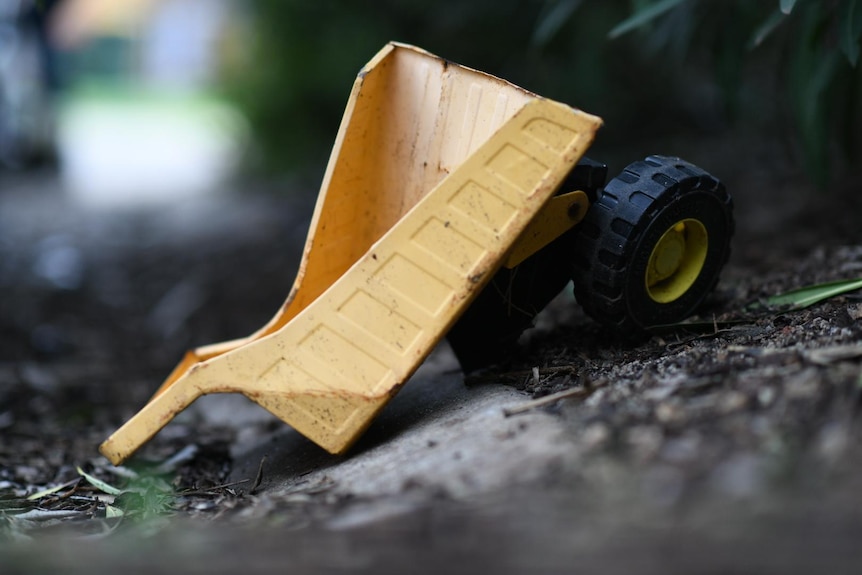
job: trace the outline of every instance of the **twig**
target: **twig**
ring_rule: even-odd
[[[573,397],[583,398],[590,395],[606,383],[600,382],[595,385],[591,385],[584,387],[572,388],[546,396],[538,398],[510,408],[504,408],[503,412],[506,417],[526,412],[541,407],[553,404],[560,400]]]
[[[483,383],[496,383],[505,380],[528,380],[536,377],[536,372],[542,375],[573,374],[577,373],[577,367],[573,365],[567,365],[563,366],[555,366],[540,368],[535,367],[528,370],[521,370],[505,372],[490,372],[467,376],[465,383],[468,385]]]
[[[70,495],[75,492],[79,483],[82,478],[78,477],[67,482],[32,494],[26,497],[26,500],[33,501],[47,497],[70,487],[74,487],[66,496]]]
[[[263,475],[264,465],[267,459],[267,455],[264,455],[260,462],[258,471],[253,483],[249,491],[249,494],[254,495],[256,490],[258,489],[263,479]]]
[[[207,495],[205,496],[220,495],[213,492],[217,490],[221,490],[248,482],[250,479],[243,479],[233,482],[214,486],[204,490],[198,489],[187,491],[179,492],[179,496]]]
[[[737,331],[735,328],[724,328],[718,329],[716,323],[714,332],[690,337],[671,344],[667,344],[666,351],[671,352],[686,345],[695,341],[706,340],[712,339],[723,335]]]
[[[56,494],[56,499],[61,500],[72,498],[72,496],[76,494],[83,480],[83,477],[79,477],[66,484],[72,488],[68,492]]]

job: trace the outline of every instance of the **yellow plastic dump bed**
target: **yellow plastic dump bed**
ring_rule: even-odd
[[[414,47],[392,43],[383,48],[360,72],[354,84],[322,184],[297,278],[284,306],[268,325],[248,338],[191,351],[145,407],[101,445],[101,452],[116,464],[123,461],[195,399],[206,393],[236,392],[244,394],[329,451],[337,454],[350,446],[420,364],[503,261],[517,239],[591,143],[601,120],[578,110],[537,96],[502,80],[446,61]]]

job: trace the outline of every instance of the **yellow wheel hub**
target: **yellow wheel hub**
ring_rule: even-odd
[[[646,290],[652,300],[658,303],[670,303],[681,297],[693,284],[701,272],[706,258],[708,243],[708,236],[705,226],[697,219],[685,219],[679,221],[666,230],[652,250],[645,276]]]

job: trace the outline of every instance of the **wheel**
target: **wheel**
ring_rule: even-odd
[[[571,273],[577,300],[588,314],[601,323],[621,333],[643,332],[655,327],[678,322],[692,314],[714,287],[730,252],[730,240],[733,233],[732,201],[721,182],[698,167],[675,157],[652,156],[631,164],[618,176],[610,181],[577,229]]]

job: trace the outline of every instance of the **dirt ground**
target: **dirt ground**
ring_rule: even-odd
[[[826,191],[812,189],[794,169],[709,167],[724,178],[736,201],[737,229],[732,258],[717,289],[699,316],[707,326],[669,331],[637,342],[621,342],[585,317],[569,297],[560,297],[527,337],[517,358],[464,382],[468,387],[507,386],[521,392],[524,403],[571,389],[570,396],[532,408],[554,419],[573,448],[531,476],[460,494],[411,480],[397,494],[368,496],[295,481],[291,491],[269,490],[264,465],[239,477],[234,466],[235,445],[262,443],[284,426],[268,420],[228,425],[193,415],[182,418],[148,445],[134,465],[114,469],[95,451],[100,442],[139,408],[186,348],[248,334],[264,323],[284,298],[295,271],[313,201],[308,194],[271,195],[272,184],[207,200],[133,213],[91,211],[71,204],[48,174],[7,176],[0,191],[0,561],[3,573],[86,572],[123,569],[127,572],[262,572],[289,566],[297,573],[350,571],[470,572],[480,564],[495,572],[605,571],[747,573],[858,572],[858,537],[862,530],[862,425],[858,416],[862,388],[862,293],[849,293],[800,311],[755,310],[748,305],[791,288],[862,275],[862,187],[850,178]],[[341,520],[358,507],[386,508],[397,509],[359,522]],[[124,491],[115,496],[81,478],[78,468]],[[31,501],[26,496],[60,485],[60,490]]]

